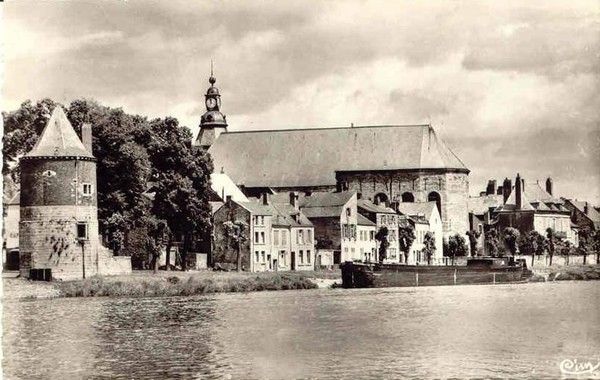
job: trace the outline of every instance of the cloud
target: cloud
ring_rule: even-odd
[[[210,59],[214,59],[218,86],[223,96],[223,107],[232,130],[355,125],[432,123],[471,169],[472,192],[476,194],[488,178],[513,176],[518,169],[530,179],[541,173],[553,174],[557,188],[600,202],[598,167],[599,93],[600,10],[597,2],[569,1],[548,4],[515,2],[445,3],[364,1],[310,2],[237,2],[34,2],[21,1],[5,3],[3,28],[6,77],[2,94],[6,109],[16,108],[24,99],[48,96],[65,103],[74,98],[91,97],[107,104],[152,117],[174,115],[194,130],[204,107]]]

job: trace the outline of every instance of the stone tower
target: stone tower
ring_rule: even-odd
[[[194,145],[206,150],[211,146],[221,133],[227,131],[227,126],[226,117],[220,112],[221,102],[219,91],[214,85],[216,81],[211,68],[211,75],[209,79],[210,86],[207,91],[205,97],[206,112],[201,116],[200,131]]]
[[[110,251],[101,246],[98,231],[96,169],[96,161],[93,155],[82,143],[71,125],[61,107],[57,106],[34,148],[20,160],[21,170],[21,195],[19,228],[20,266],[21,275],[25,277],[47,278],[50,270],[52,279],[72,279],[110,272],[109,268],[115,261]]]

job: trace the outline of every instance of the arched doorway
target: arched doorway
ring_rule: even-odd
[[[375,195],[373,200],[375,204],[383,204],[387,205],[389,200],[388,196],[384,193],[379,193]]]
[[[440,194],[434,191],[434,192],[429,193],[428,197],[428,201],[431,202],[436,202],[436,205],[441,218],[442,213],[441,208],[441,198]]]
[[[414,196],[413,194],[409,192],[406,192],[401,195],[402,202],[407,203],[411,203],[415,201]]]

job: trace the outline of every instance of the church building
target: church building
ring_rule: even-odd
[[[211,75],[209,88],[206,94],[206,113],[201,117],[200,130],[195,145],[208,150],[212,157],[216,169],[224,170],[233,181],[248,194],[258,194],[267,190],[278,192],[298,191],[306,193],[321,191],[349,190],[361,194],[362,198],[393,207],[402,202],[435,202],[441,215],[445,237],[458,233],[463,234],[469,229],[468,214],[469,170],[438,136],[431,125],[400,125],[241,131],[228,132],[225,116],[220,112],[221,101],[215,78]]]

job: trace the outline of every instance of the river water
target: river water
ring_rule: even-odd
[[[340,289],[224,294],[210,296],[136,299],[106,298],[5,301],[3,305],[3,370],[5,379],[150,378],[404,378],[560,378],[559,364],[563,359],[598,360],[600,353],[600,282],[558,282],[528,284],[344,290]]]

